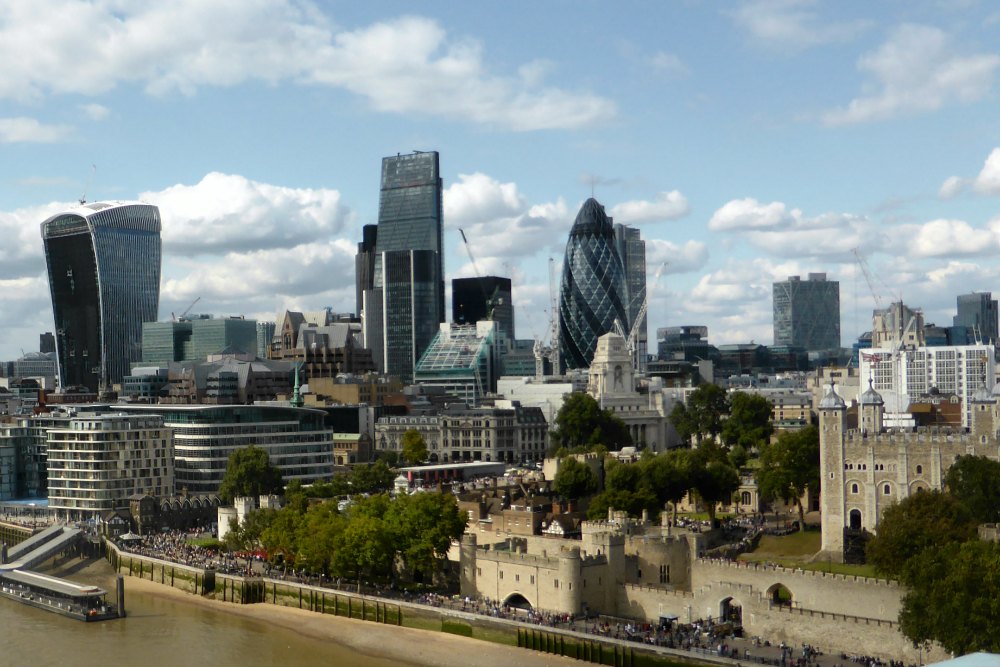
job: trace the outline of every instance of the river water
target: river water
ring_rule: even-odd
[[[250,667],[261,665],[288,667],[356,665],[360,667],[386,667],[399,663],[362,654],[332,641],[312,638],[263,622],[130,589],[125,577],[127,619],[90,623],[82,622],[0,598],[0,665],[14,667],[33,665],[57,667]],[[75,574],[58,573],[67,578],[104,587],[112,601],[114,586],[112,568],[100,561]]]

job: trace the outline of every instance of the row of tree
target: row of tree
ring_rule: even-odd
[[[902,632],[917,644],[937,641],[950,652],[963,654],[975,651],[1000,653],[1000,543],[978,539],[978,525],[1000,521],[1000,464],[986,457],[961,456],[949,470],[944,479],[944,490],[916,493],[886,508],[880,519],[878,531],[866,546],[866,558],[879,574],[900,580],[907,588],[899,618]]]

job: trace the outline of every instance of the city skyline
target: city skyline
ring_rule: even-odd
[[[925,320],[945,327],[953,319],[957,294],[1000,290],[999,141],[996,113],[1000,12],[986,3],[882,3],[872,7],[789,0],[732,4],[678,3],[660,6],[545,5],[524,14],[497,8],[380,3],[359,7],[278,1],[232,8],[222,3],[172,3],[151,7],[44,1],[1,13],[0,50],[8,66],[0,81],[0,234],[0,316],[9,327],[0,344],[0,358],[15,358],[53,326],[38,225],[82,195],[91,201],[139,199],[162,209],[164,261],[159,319],[184,310],[199,296],[198,311],[271,319],[283,309],[354,311],[354,255],[363,225],[377,222],[379,159],[419,149],[440,151],[444,190],[445,282],[475,275],[457,231],[464,228],[482,274],[512,277],[517,328],[522,337],[544,336],[548,319],[548,257],[560,262],[575,212],[592,193],[617,222],[637,227],[647,244],[647,278],[667,261],[649,308],[649,335],[664,326],[707,325],[712,343],[771,341],[771,283],[818,271],[841,283],[842,344],[869,328],[873,300],[852,248],[870,264],[878,297],[925,309]]]

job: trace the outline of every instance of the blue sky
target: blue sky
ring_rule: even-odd
[[[283,308],[354,310],[353,259],[362,224],[376,222],[381,157],[414,150],[440,150],[445,189],[447,277],[474,275],[457,230],[464,228],[482,272],[513,276],[518,335],[545,334],[548,316],[548,257],[561,261],[569,228],[580,205],[592,192],[618,222],[637,225],[647,241],[649,274],[668,262],[650,303],[650,338],[661,325],[706,324],[713,343],[771,341],[771,282],[822,270],[840,282],[844,344],[869,327],[874,298],[857,265],[855,247],[871,268],[875,293],[885,303],[897,297],[925,310],[926,321],[949,324],[958,293],[1000,289],[1000,6],[987,1],[739,2],[357,3],[239,0],[69,2],[0,0],[0,321],[0,359],[37,348],[37,333],[53,328],[38,223],[87,191],[87,199],[139,199],[160,205],[164,229],[162,318],[200,298],[196,311],[270,318]]]

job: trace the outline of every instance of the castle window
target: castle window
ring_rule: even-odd
[[[530,583],[533,584],[535,583],[535,577],[536,576],[532,575],[530,577]]]
[[[557,579],[555,579],[554,582],[554,588],[559,588],[559,583]]]
[[[885,484],[883,488],[883,494],[886,495],[890,495],[891,493],[891,488],[889,484]]]
[[[916,468],[916,474],[922,474],[922,467],[921,465],[917,465]]]
[[[669,583],[669,566],[665,565],[660,565],[660,584]]]
[[[515,577],[515,581],[518,582],[519,582],[520,578],[519,579],[519,574],[516,574]]]
[[[478,568],[477,566],[477,576],[482,576],[482,572],[481,568]]]
[[[856,494],[860,491],[859,490],[858,484],[855,483],[851,485],[851,492],[852,494]]]
[[[503,580],[503,574],[502,570],[500,571],[499,572],[499,579]]]

